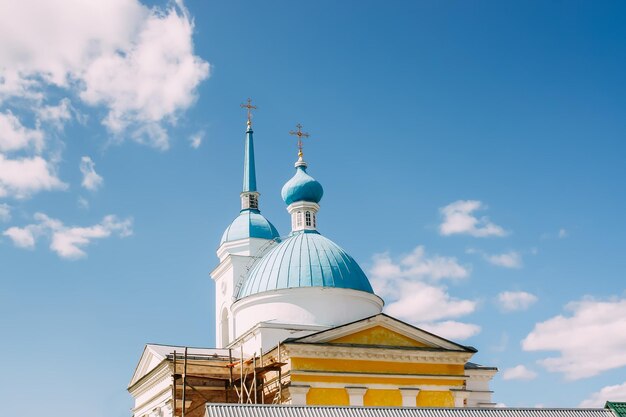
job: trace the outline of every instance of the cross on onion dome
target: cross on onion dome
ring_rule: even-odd
[[[297,130],[295,131],[290,131],[289,134],[292,135],[297,136],[298,139],[297,143],[299,151],[298,154],[299,158],[302,158],[303,154],[303,144],[302,139],[303,137],[308,138],[310,134],[303,132],[302,131],[302,126],[299,122],[296,126]]]

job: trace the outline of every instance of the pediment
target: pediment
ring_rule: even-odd
[[[387,347],[432,349],[454,351],[475,352],[474,348],[461,345],[416,327],[382,313],[377,315],[296,339],[293,341],[300,343],[351,345]]]
[[[163,352],[163,346],[156,346],[148,344],[144,348],[143,352],[128,387],[131,387],[161,363],[166,357],[166,353]]]

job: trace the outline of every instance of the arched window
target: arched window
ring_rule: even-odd
[[[311,213],[310,211],[306,211],[305,214],[305,225],[309,227],[312,225],[311,217]]]
[[[312,217],[313,221],[313,226],[314,228],[318,227],[316,225],[316,216],[314,213]]]
[[[302,227],[302,221],[303,221],[302,217],[302,213],[303,212],[299,211],[297,213],[296,227]]]
[[[226,347],[229,343],[230,342],[229,337],[229,326],[228,311],[225,307],[222,311],[221,318],[221,332],[222,346],[220,347]]]

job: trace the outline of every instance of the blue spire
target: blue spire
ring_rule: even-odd
[[[248,125],[246,133],[245,146],[244,167],[243,188],[242,192],[257,192],[256,184],[255,161],[254,155],[253,132],[250,121]]]

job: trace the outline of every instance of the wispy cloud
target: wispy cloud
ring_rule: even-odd
[[[199,148],[203,141],[205,135],[205,131],[200,131],[195,133],[189,137],[190,146],[195,149]]]
[[[25,127],[19,119],[9,109],[5,113],[0,112],[0,152],[5,152],[18,151],[24,149],[30,148],[37,152],[41,152],[44,146],[44,133],[38,128],[33,129]]]
[[[72,226],[65,226],[60,220],[54,219],[42,213],[36,213],[34,217],[37,222],[21,227],[12,227],[4,231],[3,235],[11,239],[16,247],[33,250],[38,239],[45,237],[50,240],[49,248],[62,258],[71,259],[77,259],[87,256],[83,249],[90,244],[93,240],[106,238],[114,235],[125,237],[132,235],[132,219],[119,220],[116,216],[111,215],[105,216],[100,223],[88,227]]]
[[[568,303],[565,308],[569,315],[558,315],[543,322],[537,323],[532,331],[522,342],[523,349],[527,351],[554,351],[559,352],[559,356],[543,359],[538,362],[549,371],[563,373],[566,379],[575,380],[594,376],[606,371],[626,366],[626,299],[597,300],[592,298],[587,298],[580,301]]]
[[[449,320],[462,317],[475,311],[477,305],[476,301],[456,298],[450,295],[446,286],[440,282],[445,279],[452,280],[464,279],[470,275],[469,267],[461,265],[455,258],[435,255],[428,256],[423,246],[418,246],[410,253],[395,259],[387,253],[377,254],[373,257],[373,264],[369,271],[369,275],[376,293],[387,301],[386,312],[401,319],[408,321],[426,329],[435,330],[444,337],[463,339],[480,332],[480,326]]]
[[[522,291],[505,291],[498,294],[497,298],[497,302],[501,309],[507,312],[526,310],[533,304],[537,302],[538,298],[534,295],[530,293]]]
[[[8,204],[4,203],[0,203],[0,221],[3,222],[7,222],[11,220],[11,208]]]
[[[498,254],[490,254],[478,249],[468,249],[465,253],[474,254],[479,254],[490,264],[506,268],[518,269],[523,267],[522,255],[516,251],[509,251],[504,253]]]
[[[440,209],[443,220],[439,227],[440,234],[446,236],[457,234],[467,234],[475,237],[504,236],[508,233],[502,227],[492,222],[485,216],[479,218],[475,216],[474,212],[486,209],[486,207],[482,202],[475,200],[459,200]]]
[[[531,380],[537,378],[537,373],[527,368],[523,365],[517,365],[517,366],[510,368],[504,370],[502,376],[503,380]]]
[[[81,159],[80,165],[79,167],[83,177],[81,184],[83,187],[91,191],[97,190],[103,183],[103,179],[100,175],[96,173],[95,168],[95,164],[89,156],[83,156]]]
[[[588,398],[583,401],[577,406],[583,408],[602,408],[607,401],[623,401],[626,397],[626,382],[616,385],[611,385],[603,387],[600,391],[595,392]]]
[[[72,114],[73,108],[70,99],[66,97],[60,100],[59,104],[55,105],[44,105],[37,109],[36,112],[38,120],[52,124],[57,130],[62,130],[66,122],[72,119]]]

